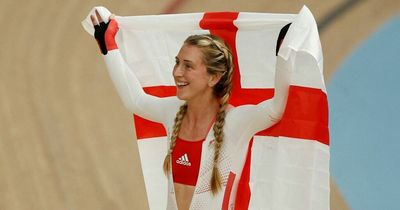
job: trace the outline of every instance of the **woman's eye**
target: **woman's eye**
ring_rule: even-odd
[[[185,65],[186,70],[187,69],[191,69],[192,68],[191,65]]]

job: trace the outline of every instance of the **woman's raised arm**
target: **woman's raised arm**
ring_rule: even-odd
[[[249,139],[256,133],[262,130],[270,127],[279,121],[281,118],[285,109],[288,95],[288,91],[290,83],[290,71],[288,67],[287,68],[288,63],[284,59],[277,55],[276,65],[275,82],[275,87],[274,94],[273,98],[264,101],[256,105],[245,105],[237,107],[231,110],[228,116],[227,120],[235,123],[231,125],[237,127],[237,129],[230,129],[239,133],[236,135],[245,135],[249,137]]]
[[[112,15],[109,22],[105,24],[96,10],[96,17],[92,16],[91,17],[95,30],[95,37],[102,53],[110,76],[115,87],[125,106],[129,111],[149,120],[157,122],[165,123],[169,112],[174,114],[181,103],[176,97],[160,98],[146,94],[142,88],[138,80],[125,61],[121,54],[115,41],[115,36],[118,31],[118,24]]]

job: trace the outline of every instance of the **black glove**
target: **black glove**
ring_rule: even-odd
[[[98,44],[102,54],[105,55],[108,53],[105,41],[105,33],[108,27],[108,25],[109,23],[100,22],[99,25],[94,25],[95,33],[94,31],[94,36]]]

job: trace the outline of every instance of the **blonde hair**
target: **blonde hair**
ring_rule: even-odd
[[[226,43],[219,37],[209,34],[205,34],[203,35],[192,35],[187,38],[184,43],[198,47],[203,52],[203,61],[207,68],[207,72],[212,75],[221,74],[223,75],[217,84],[213,88],[214,95],[220,100],[220,105],[213,128],[215,140],[214,141],[214,162],[211,181],[211,190],[214,195],[221,189],[221,177],[218,168],[218,164],[222,145],[224,138],[223,128],[225,123],[226,110],[232,87],[233,63],[232,54]],[[171,155],[176,143],[176,139],[179,133],[182,121],[187,109],[187,104],[185,103],[176,114],[174,125],[170,140],[170,147],[164,161],[163,169],[166,174],[171,170],[171,160],[170,162]]]

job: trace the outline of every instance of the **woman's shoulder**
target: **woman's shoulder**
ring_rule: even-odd
[[[240,111],[248,105],[243,105],[235,106],[231,104],[228,104],[228,105],[225,110],[227,114],[227,115],[236,114],[239,112],[242,112]]]

